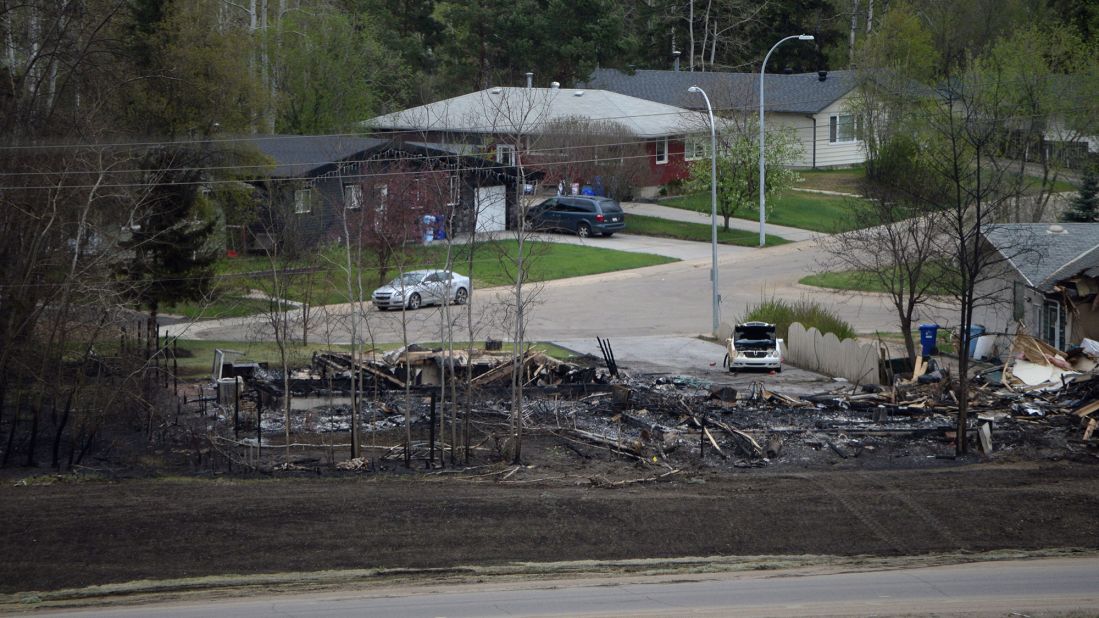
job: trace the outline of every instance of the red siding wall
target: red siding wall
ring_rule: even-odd
[[[651,174],[648,185],[662,185],[675,180],[685,179],[689,174],[689,167],[684,158],[684,142],[678,139],[668,138],[668,162],[664,164],[656,164],[656,141],[651,141],[646,144],[646,149],[649,156],[648,160]]]

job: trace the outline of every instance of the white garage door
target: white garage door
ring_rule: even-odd
[[[506,227],[506,186],[477,187],[476,203],[477,211],[476,219],[477,221],[476,228],[478,232],[485,232],[504,231]]]

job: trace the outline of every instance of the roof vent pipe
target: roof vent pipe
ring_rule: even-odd
[[[560,83],[556,81],[554,81],[550,83],[550,88],[554,90],[559,89],[560,85]]]
[[[674,71],[680,71],[680,60],[681,52],[677,50],[672,52],[672,55],[674,59],[673,63],[673,67]]]
[[[828,73],[826,70],[820,70],[816,73],[818,73],[818,81],[822,81],[820,82],[826,81]]]
[[[528,72],[524,75],[526,75],[526,86],[528,89],[533,87],[533,72]]]

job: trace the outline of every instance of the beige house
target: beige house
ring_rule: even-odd
[[[862,164],[867,159],[856,117],[849,107],[856,87],[855,71],[841,71],[794,74],[766,74],[764,83],[765,125],[768,131],[783,128],[791,129],[802,145],[802,154],[794,163],[794,167],[807,168],[845,167]],[[703,96],[687,92],[689,87],[697,85],[710,97],[715,113],[743,126],[747,132],[758,128],[759,77],[757,73],[695,72],[667,70],[640,70],[631,74],[612,69],[597,69],[583,87],[598,88],[670,105],[704,112],[706,108]],[[688,141],[687,152],[704,152],[704,145],[693,146]]]

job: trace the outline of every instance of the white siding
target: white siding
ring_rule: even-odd
[[[830,116],[848,114],[848,103],[849,97],[844,97],[835,102],[816,115],[816,131],[815,135],[816,151],[815,167],[838,167],[856,165],[864,163],[866,158],[864,147],[860,140],[843,143],[831,143],[830,138]]]
[[[802,154],[792,162],[792,167],[804,168],[812,166],[812,146],[813,126],[811,117],[804,115],[776,112],[765,114],[765,128],[768,133],[776,130],[785,129],[792,130],[802,145]]]

